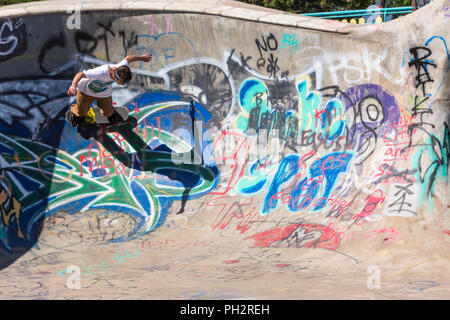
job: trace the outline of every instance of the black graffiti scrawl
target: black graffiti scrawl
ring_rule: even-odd
[[[5,21],[0,21],[0,62],[8,60],[25,52],[27,48],[27,40],[26,27],[24,22],[22,18],[17,18],[13,19],[8,19]]]

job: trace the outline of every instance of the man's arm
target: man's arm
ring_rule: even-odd
[[[152,54],[150,53],[146,53],[148,54],[140,55],[129,55],[125,57],[125,60],[129,63],[137,61],[150,62],[152,59]]]
[[[81,79],[86,77],[87,76],[83,73],[85,72],[80,72],[76,74],[69,89],[67,93],[68,95],[72,96],[76,94],[76,88],[78,84]]]

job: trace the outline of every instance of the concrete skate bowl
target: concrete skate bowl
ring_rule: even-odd
[[[231,1],[101,2],[44,1],[2,7],[0,25],[0,56],[1,266],[0,298],[23,299],[447,299],[450,293],[449,262],[450,227],[448,185],[450,83],[449,78],[449,1],[436,1],[405,17],[379,25],[353,25],[284,13]],[[133,81],[126,87],[114,86],[113,99],[117,106],[127,106],[132,122],[111,128],[100,128],[94,139],[89,131],[69,127],[63,116],[74,99],[65,94],[76,72],[107,63],[116,63],[127,55],[152,52],[152,63],[132,63]]]

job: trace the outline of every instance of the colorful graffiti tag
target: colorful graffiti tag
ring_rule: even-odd
[[[10,79],[0,78],[0,164],[1,244],[9,251],[17,245],[32,244],[37,240],[43,219],[61,211],[70,215],[98,210],[102,214],[124,213],[135,223],[129,232],[110,237],[109,241],[127,241],[152,232],[163,224],[168,214],[183,214],[188,201],[201,199],[208,208],[221,208],[210,226],[223,231],[233,219],[240,222],[235,229],[242,233],[255,229],[250,224],[262,222],[280,212],[287,216],[320,214],[346,223],[345,229],[389,216],[411,217],[424,205],[433,209],[436,184],[447,182],[450,138],[447,117],[439,117],[439,123],[430,121],[432,116],[440,115],[450,58],[445,37],[436,35],[405,49],[401,70],[395,75],[388,73],[387,52],[366,43],[356,52],[319,48],[299,31],[286,27],[255,31],[245,47],[230,39],[227,44],[206,50],[194,30],[180,28],[184,17],[161,14],[135,14],[135,23],[125,27],[120,18],[111,13],[76,31],[60,29],[57,35],[42,29],[39,54],[31,58],[25,55],[37,47],[34,33],[26,34],[33,19],[9,19],[0,23],[0,65],[12,69],[21,60],[34,59],[34,67]],[[78,71],[119,60],[130,52],[139,54],[150,52],[156,57],[151,64],[135,66],[133,81],[126,87],[114,86],[113,99],[117,105],[127,106],[131,117],[120,125],[74,128],[67,125],[63,115],[73,100],[65,94],[73,76]],[[335,229],[310,221],[289,223],[250,236],[257,246],[315,247],[336,250],[345,237]],[[48,23],[60,23],[56,14]],[[233,204],[224,204],[225,199],[233,199]],[[438,72],[438,68],[447,68],[447,73]]]

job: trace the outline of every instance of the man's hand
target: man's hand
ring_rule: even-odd
[[[69,88],[67,92],[68,95],[71,96],[75,95],[77,92],[77,86],[81,79],[86,77],[87,76],[83,73],[85,72],[78,72],[75,76],[70,87]]]
[[[74,96],[77,92],[76,85],[72,84],[68,90],[67,94],[70,96]]]
[[[148,54],[140,55],[129,55],[125,57],[125,60],[129,61],[127,62],[129,63],[139,61],[148,62],[152,61],[153,56],[152,55],[151,53],[146,53]]]
[[[142,61],[147,62],[153,61],[152,60],[152,55],[151,53],[147,53],[147,54],[141,56]]]

